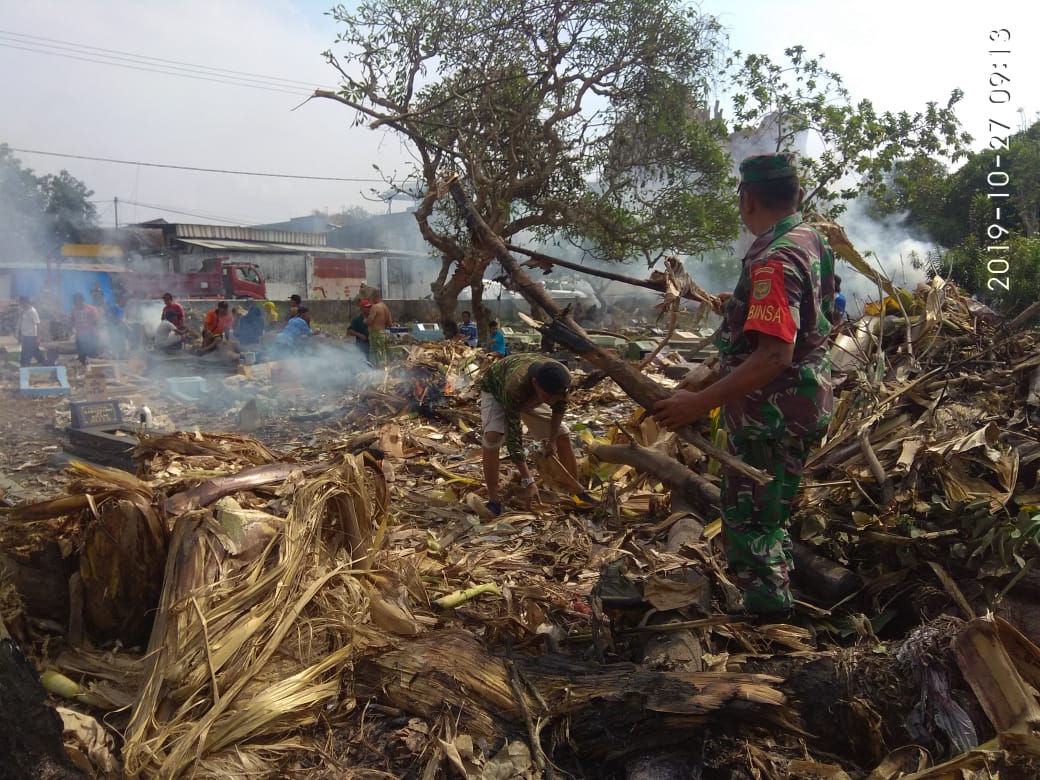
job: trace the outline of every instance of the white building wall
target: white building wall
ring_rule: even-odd
[[[380,288],[382,296],[389,300],[424,300],[432,297],[431,284],[436,280],[441,262],[435,257],[409,253],[404,255],[388,252],[382,256],[371,257],[366,260],[366,281],[369,285]]]

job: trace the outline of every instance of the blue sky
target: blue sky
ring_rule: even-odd
[[[18,153],[24,164],[42,175],[65,168],[93,188],[103,219],[110,225],[114,217],[113,197],[120,198],[120,222],[163,217],[172,221],[270,222],[324,207],[360,206],[375,213],[385,207],[364,197],[378,185],[373,163],[392,168],[402,163],[402,148],[395,138],[351,125],[352,113],[330,102],[301,103],[312,86],[330,86],[332,73],[319,54],[333,43],[336,25],[322,12],[332,3],[273,0],[0,0],[0,106],[4,107],[0,140],[17,148],[176,165],[357,179],[350,182],[294,181],[149,168]],[[1031,120],[1039,107],[1040,54],[1028,38],[1035,14],[1028,3],[918,3],[877,0],[869,4],[796,0],[784,3],[755,0],[703,0],[701,10],[718,15],[729,30],[732,48],[780,56],[785,46],[800,43],[812,54],[825,52],[827,65],[843,75],[853,98],[870,98],[878,109],[918,111],[928,99],[945,102],[954,87],[966,94],[958,110],[966,129],[984,145],[989,117],[1018,126],[1020,106]],[[285,91],[246,88],[84,61],[88,46],[297,81]],[[1003,27],[1011,31],[1012,102],[1000,108],[987,103],[990,66],[988,31]],[[54,56],[54,40],[73,43],[63,52],[79,59]]]

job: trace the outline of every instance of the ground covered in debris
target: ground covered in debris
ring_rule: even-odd
[[[491,518],[484,513],[475,389],[484,358],[461,344],[409,345],[389,371],[354,376],[348,386],[316,392],[303,372],[227,377],[192,404],[173,399],[130,369],[111,379],[130,419],[146,403],[155,417],[134,453],[137,473],[68,462],[59,445],[69,418],[68,399],[17,399],[9,368],[2,376],[8,400],[0,408],[7,497],[16,501],[0,525],[4,570],[0,614],[61,708],[67,753],[93,776],[448,777],[939,778],[1036,777],[1040,623],[1036,615],[1040,432],[1033,419],[1038,340],[1033,333],[999,320],[939,279],[915,292],[894,290],[834,341],[839,398],[827,441],[811,459],[795,522],[799,617],[790,624],[755,625],[741,618],[718,544],[717,461],[656,425],[613,383],[574,358],[578,386],[567,418],[579,444],[580,485],[541,459],[540,505]],[[697,368],[665,350],[644,367],[647,376],[669,386]],[[722,446],[723,434],[707,419],[700,430],[705,440]]]

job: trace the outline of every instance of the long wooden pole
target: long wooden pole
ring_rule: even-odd
[[[513,257],[500,237],[492,231],[475,209],[456,177],[447,184],[448,191],[466,219],[475,246],[492,253],[511,278],[517,291],[530,303],[541,308],[552,318],[552,322],[542,327],[541,331],[611,377],[636,403],[650,411],[658,401],[668,398],[671,392],[640,372],[636,367],[592,343],[583,329],[545,292],[544,288],[532,280]],[[711,443],[690,426],[685,426],[677,431],[677,435],[685,441],[697,447],[707,455],[763,484],[770,482],[772,478]]]

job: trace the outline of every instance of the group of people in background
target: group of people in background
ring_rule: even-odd
[[[457,323],[453,320],[442,321],[441,328],[445,340],[459,340],[471,347],[479,347],[479,333],[477,324],[472,320],[472,313],[465,309],[462,313],[462,321]],[[508,352],[505,341],[504,335],[499,328],[499,324],[495,319],[488,322],[489,332],[489,338],[486,348],[486,352],[503,358]]]
[[[248,309],[222,300],[204,316],[199,334],[192,333],[187,327],[183,308],[168,291],[163,297],[164,305],[155,334],[155,346],[160,349],[171,350],[180,349],[187,339],[201,338],[201,344],[196,351],[202,353],[229,347],[233,349],[256,348],[269,358],[280,359],[294,355],[307,348],[310,338],[323,334],[312,325],[310,309],[297,294],[290,296],[287,314],[283,322],[280,318],[278,308],[273,301],[248,304]],[[360,302],[361,310],[348,327],[347,334],[353,337],[367,359],[376,367],[386,365],[393,340],[388,330],[393,326],[392,316],[378,289],[368,288],[368,297]]]
[[[91,303],[87,303],[85,294],[75,293],[72,297],[72,305],[67,324],[71,328],[78,360],[85,365],[89,358],[101,356],[106,351],[116,356],[122,356],[127,351],[129,344],[129,333],[124,318],[124,309],[117,300],[107,301],[104,292],[98,287],[91,291]],[[35,361],[42,366],[48,362],[41,347],[41,330],[42,320],[38,310],[28,296],[19,296],[19,311],[15,333],[20,345],[20,365],[27,368]]]
[[[271,357],[291,355],[306,347],[307,340],[321,333],[312,326],[310,311],[298,294],[290,295],[287,316],[281,320],[277,305],[271,301],[241,305],[220,301],[190,328],[184,308],[171,291],[162,295],[163,306],[152,339],[155,349],[170,352],[181,350],[189,343],[195,343],[195,352],[204,353],[267,347]],[[74,338],[77,357],[82,364],[105,353],[121,358],[135,341],[126,322],[124,309],[116,298],[109,302],[100,287],[94,287],[89,304],[82,293],[74,294],[68,320]],[[359,312],[349,323],[347,332],[367,360],[376,368],[387,364],[394,341],[390,330],[394,325],[392,314],[377,288],[365,288]],[[41,345],[41,316],[29,297],[20,296],[16,334],[21,348],[21,366],[46,362]],[[473,347],[479,346],[478,328],[469,311],[463,311],[461,321],[447,337],[456,338]],[[485,347],[487,353],[502,357],[508,353],[504,336],[496,320],[489,321],[489,337]]]
[[[231,304],[227,301],[220,301],[204,315],[198,334],[193,332],[187,326],[184,308],[169,291],[163,294],[164,304],[155,333],[155,345],[157,349],[169,351],[181,349],[187,341],[201,338],[201,344],[196,348],[200,354],[224,349],[237,355],[239,350],[260,347],[266,332],[278,331],[278,335],[288,331],[287,338],[293,340],[300,334],[311,335],[308,311],[297,294],[291,297],[287,321],[280,328],[278,307],[271,301],[245,306]]]

